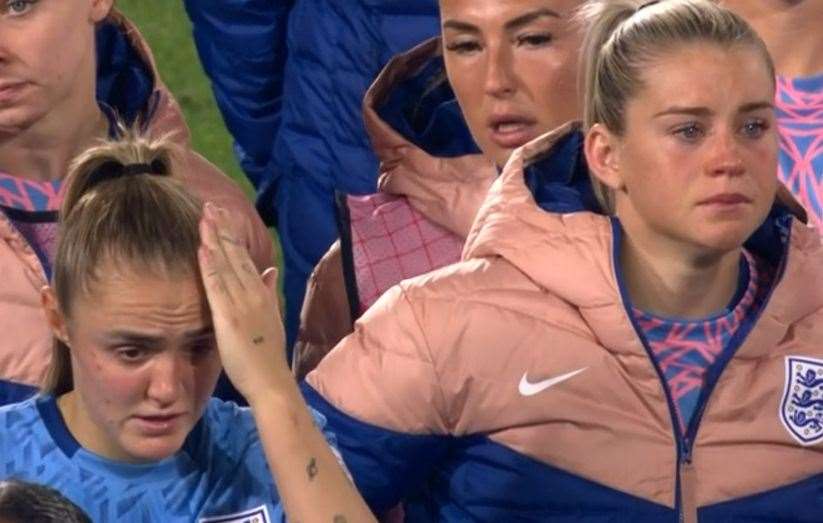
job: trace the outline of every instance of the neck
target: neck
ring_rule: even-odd
[[[820,26],[823,19],[823,2],[810,0],[725,0],[724,4],[744,17],[765,42],[773,58],[778,74],[791,77],[807,77],[823,73],[823,31]]]
[[[108,136],[108,120],[94,100],[82,110],[68,113],[84,115],[79,117],[58,116],[58,111],[20,132],[0,134],[0,170],[21,178],[39,181],[52,181],[64,178],[71,160],[78,154],[98,141]]]
[[[621,264],[630,297],[634,306],[654,315],[690,319],[698,319],[713,315],[727,307],[738,289],[740,249],[719,255],[702,255],[690,254],[682,245],[651,245],[651,242],[638,241],[638,235],[631,236],[628,232],[623,235],[621,250]]]
[[[91,422],[87,417],[83,415],[82,409],[78,403],[78,394],[73,390],[64,394],[55,400],[68,430],[82,447],[104,457],[114,459],[106,449],[102,446],[91,436],[94,432],[91,428]]]

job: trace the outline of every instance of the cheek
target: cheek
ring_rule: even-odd
[[[65,84],[85,70],[85,65],[90,58],[89,50],[93,48],[93,42],[88,40],[85,35],[78,31],[72,32],[66,32],[62,26],[61,28],[46,33],[38,39],[29,54],[31,61],[34,65],[40,81],[54,89],[66,90]]]
[[[748,171],[761,194],[760,194],[770,207],[773,199],[778,188],[778,165],[779,149],[777,136],[773,140],[764,140],[752,148],[748,158],[747,165]]]
[[[197,365],[193,367],[193,376],[195,388],[197,396],[207,398],[212,395],[217,381],[222,370],[219,355],[216,350]]]
[[[136,397],[142,396],[142,386],[144,379],[140,372],[125,368],[109,360],[106,356],[97,353],[93,353],[76,358],[73,362],[75,370],[75,387],[86,392],[87,396],[93,394],[101,404],[109,406],[129,402]]]
[[[480,130],[481,124],[485,117],[483,110],[483,79],[477,72],[480,68],[473,69],[463,64],[450,66],[449,82],[464,116],[472,132],[476,132]]]
[[[550,56],[535,55],[532,59],[524,59],[520,65],[522,72],[520,76],[526,86],[533,104],[532,111],[547,128],[546,132],[570,120],[580,118],[580,108],[579,97],[576,87],[577,60],[576,53],[556,53]]]

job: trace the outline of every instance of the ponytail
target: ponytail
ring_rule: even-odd
[[[122,130],[122,137],[106,141],[80,154],[72,163],[66,180],[67,188],[60,212],[60,227],[52,281],[52,286],[60,311],[68,319],[78,292],[89,294],[94,283],[105,276],[105,270],[125,266],[143,271],[176,272],[196,271],[199,240],[198,225],[201,213],[201,203],[186,191],[176,178],[177,154],[169,139],[151,139],[130,130]],[[55,340],[52,359],[44,390],[55,395],[63,394],[73,388],[69,349],[62,341]]]

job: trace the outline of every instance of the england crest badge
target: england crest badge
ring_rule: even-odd
[[[265,504],[259,507],[251,510],[238,513],[202,518],[198,519],[198,523],[271,523],[272,519],[269,517],[269,513]]]
[[[823,360],[800,356],[786,356],[784,392],[780,409],[780,418],[787,431],[802,445],[806,446],[815,444],[823,440]]]

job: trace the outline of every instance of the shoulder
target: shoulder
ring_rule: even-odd
[[[500,257],[484,257],[465,260],[402,282],[400,286],[409,300],[414,303],[440,303],[446,306],[463,306],[470,304],[495,308],[502,306],[500,300],[512,296],[532,293],[547,294],[542,289],[512,264]]]
[[[243,440],[248,437],[257,437],[257,431],[250,408],[238,406],[234,401],[226,401],[216,398],[210,398],[203,415],[203,421],[209,430],[213,440],[226,442],[235,439]]]
[[[3,428],[0,432],[0,440],[9,438],[13,439],[13,435],[19,435],[20,430],[27,432],[31,430],[31,425],[36,422],[40,421],[40,414],[36,406],[37,396],[21,402],[11,404],[0,407],[0,424]]]
[[[27,478],[36,477],[42,480],[39,476],[45,472],[50,474],[56,470],[64,471],[67,460],[59,450],[57,444],[51,437],[44,423],[37,405],[39,396],[22,402],[0,407],[0,454],[3,458],[0,462],[0,479],[11,476]]]

